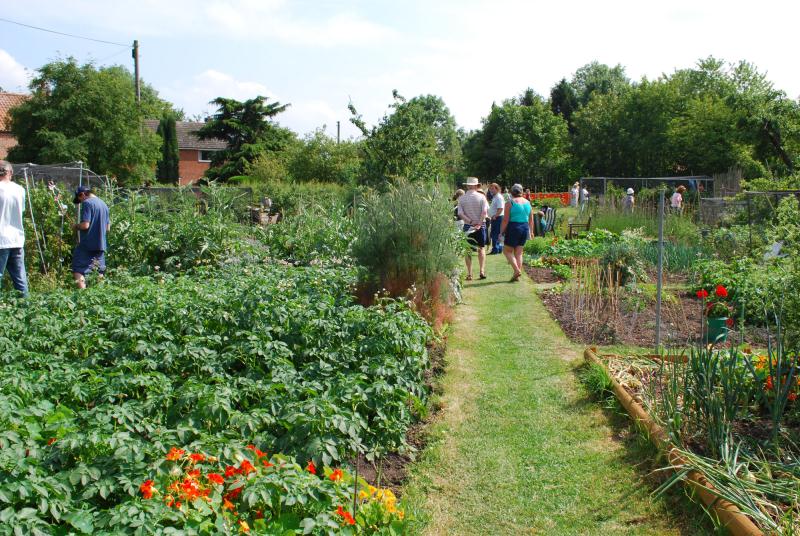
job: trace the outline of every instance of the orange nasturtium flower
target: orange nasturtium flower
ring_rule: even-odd
[[[154,482],[148,479],[143,482],[140,486],[140,491],[144,499],[151,499],[154,491]]]
[[[255,469],[251,462],[246,459],[241,462],[241,463],[239,467],[239,472],[242,474],[247,474],[255,471]]]
[[[335,482],[338,481],[342,480],[343,476],[343,473],[341,469],[335,469],[329,476],[330,480]]]
[[[267,459],[263,460],[262,459],[262,464],[267,468],[272,467],[275,465],[271,463],[270,464],[269,460],[265,460]]]
[[[224,484],[224,479],[220,474],[214,473],[209,473],[206,475],[206,479],[212,483],[221,485]]]
[[[308,464],[307,465],[306,470],[312,474],[316,475],[317,473],[316,467],[312,460],[309,460]]]
[[[205,458],[204,454],[198,453],[193,453],[189,455],[190,460],[193,462],[199,462],[203,461]]]
[[[230,466],[227,466],[225,472],[225,476],[226,478],[230,478],[236,475],[239,471],[233,466],[228,465]]]
[[[226,498],[223,501],[223,509],[226,510],[233,510],[234,508],[234,506],[232,502]]]
[[[166,459],[170,461],[177,461],[185,454],[185,450],[172,447],[166,456]]]
[[[354,525],[355,521],[351,514],[347,511],[340,505],[339,505],[335,513],[340,516],[344,519],[344,522],[350,525]]]

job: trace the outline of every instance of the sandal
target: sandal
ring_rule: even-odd
[[[469,276],[466,276],[465,280],[468,281],[472,281],[472,279],[473,279],[471,275],[467,275]]]
[[[521,276],[521,272],[513,275],[510,281],[513,282],[517,282]]]
[[[487,278],[487,276],[483,273],[481,273],[479,277],[479,279],[483,280]]]

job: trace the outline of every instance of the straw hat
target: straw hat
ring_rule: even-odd
[[[628,194],[626,195],[633,195],[634,193],[634,189],[632,188],[628,188],[626,193]]]
[[[476,177],[467,177],[465,183],[464,181],[463,185],[468,186],[479,186],[480,182],[478,178]]]

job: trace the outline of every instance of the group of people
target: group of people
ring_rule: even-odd
[[[465,190],[458,189],[453,199],[457,201],[455,216],[466,236],[472,252],[477,252],[480,279],[485,279],[486,247],[491,239],[491,254],[503,253],[514,271],[510,281],[518,281],[521,275],[524,245],[528,239],[533,237],[533,211],[529,200],[525,198],[523,186],[514,183],[507,198],[498,184],[492,183],[488,188],[488,194],[482,190],[479,179],[475,177],[468,177],[463,185]],[[467,273],[466,280],[473,280],[472,254],[468,253],[465,258]]]
[[[27,298],[29,292],[24,256],[25,234],[23,219],[26,203],[26,189],[12,181],[14,167],[8,162],[0,159],[0,281],[8,271],[14,288]],[[72,227],[79,233],[78,243],[73,252],[71,270],[77,287],[81,289],[86,288],[85,276],[95,269],[101,278],[106,272],[105,253],[107,247],[107,234],[110,229],[109,207],[86,186],[82,185],[75,190],[73,202],[81,206],[79,222]]]

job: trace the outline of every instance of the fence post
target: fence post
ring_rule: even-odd
[[[662,295],[663,265],[664,241],[663,233],[664,221],[664,189],[662,188],[659,194],[658,215],[659,219],[658,228],[658,252],[657,275],[657,296],[655,326],[655,353],[659,353],[661,346],[661,317]]]

